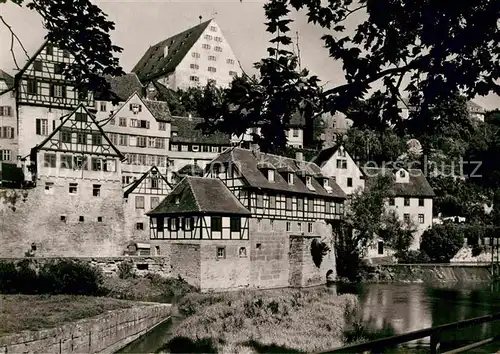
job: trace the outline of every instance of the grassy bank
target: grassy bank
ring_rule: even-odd
[[[330,349],[342,345],[346,316],[356,309],[357,301],[356,297],[352,295],[335,296],[327,287],[301,290],[285,289],[265,291],[249,291],[218,294],[187,294],[178,304],[178,312],[186,318],[174,329],[171,340],[164,349],[173,352],[220,352],[225,353],[280,352],[307,352]]]
[[[48,295],[0,295],[0,336],[13,333],[17,333],[24,330],[38,330],[56,327],[64,323],[75,321],[81,319],[95,316],[111,310],[133,307],[133,302],[109,298],[85,296],[57,295],[52,296]]]

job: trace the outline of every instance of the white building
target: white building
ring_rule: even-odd
[[[1,162],[8,163],[15,163],[17,160],[17,128],[15,90],[13,90],[14,78],[0,69],[0,171],[2,170],[1,166]]]
[[[236,57],[216,21],[212,19],[167,38],[148,49],[132,70],[139,78],[144,85],[154,80],[172,89],[185,89],[189,87],[204,86],[209,82],[214,82],[217,86],[225,87],[232,81],[233,77],[242,73]]]

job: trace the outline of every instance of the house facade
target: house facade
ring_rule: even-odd
[[[124,157],[116,148],[98,125],[94,117],[84,105],[80,105],[70,113],[62,117],[60,125],[43,141],[33,148],[24,165],[24,174],[34,188],[20,190],[7,190],[3,192],[15,197],[14,202],[5,195],[1,195],[7,201],[11,200],[11,208],[3,207],[2,214],[6,221],[0,225],[2,237],[2,256],[11,257],[23,257],[28,250],[38,256],[120,256],[126,247],[127,239],[124,231],[123,192],[121,186],[121,161]]]
[[[170,247],[172,266],[183,278],[199,277],[202,290],[254,287],[259,288],[268,288],[292,286],[300,287],[322,284],[328,276],[335,276],[332,227],[342,219],[345,195],[333,180],[321,175],[319,167],[301,160],[287,158],[239,148],[231,148],[222,153],[207,166],[205,178],[185,177],[160,206],[151,212],[151,242],[161,247]],[[192,205],[198,207],[206,202],[206,216],[188,222],[169,221],[170,214],[180,216],[182,208]],[[330,248],[319,264],[314,264],[311,248],[323,242]],[[196,267],[177,263],[200,256],[201,262],[196,261]],[[192,201],[188,203],[182,195],[176,197],[181,189],[186,190]],[[204,266],[204,260],[213,265],[214,269],[220,269],[221,275]],[[154,231],[163,230],[162,234]]]
[[[211,19],[164,40],[150,47],[132,70],[145,85],[153,80],[155,80],[171,89],[185,89],[190,87],[203,86],[210,82],[221,87],[227,87],[234,77],[242,73],[238,60],[215,20]]]
[[[128,237],[132,242],[149,243],[149,237],[150,233],[149,226],[149,217],[145,214],[157,207],[160,203],[171,191],[173,187],[157,166],[153,166],[138,179],[125,188],[124,194],[125,204],[125,229]]]
[[[17,131],[17,121],[16,106],[15,91],[13,90],[14,78],[0,69],[0,172],[2,168],[1,163],[16,163],[17,161],[18,148]]]
[[[126,159],[122,167],[122,184],[127,185],[138,179],[147,172],[152,166],[156,166],[163,175],[168,175],[167,171],[169,164],[167,153],[171,134],[171,120],[168,105],[164,102],[142,99],[138,92],[134,92],[119,108],[114,110],[111,116],[100,121],[101,126],[115,146],[125,155]]]

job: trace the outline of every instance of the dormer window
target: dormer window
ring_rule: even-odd
[[[180,204],[180,197],[175,197],[175,204],[178,205]]]
[[[312,180],[311,176],[306,176],[306,186],[308,187],[312,186]]]
[[[294,183],[294,175],[292,173],[288,173],[288,183],[289,185],[293,185]]]
[[[270,182],[274,182],[275,180],[275,171],[273,170],[268,170],[268,181]]]
[[[406,176],[406,174],[404,170],[400,170],[399,174],[401,178],[405,178]]]
[[[323,178],[323,186],[325,189],[329,188],[329,181],[326,177],[324,180]]]

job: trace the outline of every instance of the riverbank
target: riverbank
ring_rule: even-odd
[[[1,303],[0,310],[0,336],[27,330],[33,331],[52,328],[67,323],[99,315],[108,311],[133,307],[135,304],[131,301],[127,301],[110,298],[85,296],[74,296],[58,295],[54,296],[44,295],[2,295],[0,299]]]
[[[171,339],[163,349],[172,353],[189,352],[230,353],[283,352],[311,352],[325,350],[341,346],[344,341],[343,335],[347,317],[357,309],[357,298],[353,295],[338,296],[326,287],[308,289],[252,290],[215,294],[188,294],[177,304],[178,312],[183,318],[173,331]]]

